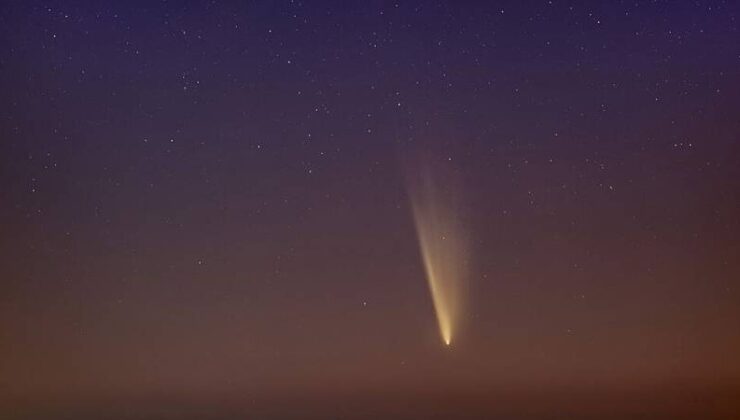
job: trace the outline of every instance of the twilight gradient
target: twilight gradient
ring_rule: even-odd
[[[739,418],[740,386],[740,96],[739,3],[734,1],[111,1],[28,1],[0,1],[0,419],[104,418]],[[407,188],[407,163],[421,153],[450,167],[464,205],[457,214],[467,230],[467,297],[451,347],[442,345]]]

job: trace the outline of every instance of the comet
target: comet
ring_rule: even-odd
[[[465,297],[466,281],[467,236],[460,217],[460,201],[457,194],[459,189],[452,171],[441,165],[432,165],[427,161],[419,166],[419,171],[411,174],[409,185],[409,193],[420,251],[441,338],[446,346],[450,346],[459,326]]]

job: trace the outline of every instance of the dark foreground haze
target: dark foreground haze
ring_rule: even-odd
[[[0,1],[0,419],[485,418],[502,419],[740,418],[740,95],[739,3],[735,1],[75,1]],[[433,194],[417,196],[408,183],[421,156],[428,160]]]

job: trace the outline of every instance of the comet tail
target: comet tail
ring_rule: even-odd
[[[409,187],[415,224],[424,266],[442,340],[449,346],[456,331],[460,320],[465,288],[465,280],[466,238],[460,222],[459,205],[452,176],[439,168],[435,172],[431,166],[426,165],[413,177]]]

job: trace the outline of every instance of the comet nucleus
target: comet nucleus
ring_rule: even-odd
[[[410,176],[409,189],[416,229],[427,279],[442,339],[446,345],[450,345],[459,323],[464,302],[466,286],[466,279],[467,238],[461,222],[459,192],[459,185],[454,180],[454,174],[447,168],[427,162],[418,166],[418,170]]]

